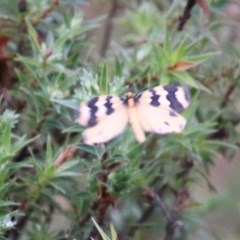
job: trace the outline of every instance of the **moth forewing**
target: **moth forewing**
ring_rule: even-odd
[[[180,87],[179,85],[178,89],[175,94],[177,99],[182,105],[185,110],[189,105],[190,101],[190,96],[189,89],[186,87]]]
[[[90,145],[102,143],[105,143],[116,137],[121,134],[124,130],[128,122],[128,114],[126,108],[120,108],[106,118],[101,121],[94,126],[86,129],[83,133],[83,139],[85,143]]]
[[[190,95],[189,91],[187,87],[184,87],[172,85],[168,85],[164,86],[159,86],[152,88],[149,89],[143,92],[140,96],[141,96],[138,100],[138,104],[141,105],[150,105],[156,107],[164,106],[169,107],[175,111],[177,112],[181,112],[188,107],[190,100]]]
[[[130,92],[128,93],[127,94],[127,110],[128,114],[129,122],[131,126],[133,131],[136,138],[139,143],[143,143],[146,139],[145,134],[141,126],[139,121],[139,117],[137,113],[134,97],[132,93]]]
[[[81,104],[78,113],[78,117],[76,120],[80,125],[89,127],[83,133],[83,139],[85,143],[91,145],[95,144],[108,142],[108,141],[122,133],[128,122],[128,115],[126,110],[126,106],[124,105],[122,100],[118,97],[114,96],[109,96],[105,95],[103,96],[95,97],[88,101]]]
[[[82,103],[79,108],[77,112],[77,117],[75,121],[75,122],[80,124],[82,126],[86,126],[88,125],[88,121],[90,117],[90,112],[86,104],[87,103]]]
[[[76,122],[83,126],[90,126],[90,127],[95,125],[102,121],[109,116],[120,109],[124,108],[124,106],[122,100],[118,97],[114,96],[102,95],[104,96],[95,97],[88,101],[81,104],[78,111],[78,116],[75,122]]]

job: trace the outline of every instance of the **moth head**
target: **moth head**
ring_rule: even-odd
[[[128,107],[134,107],[135,105],[134,94],[132,92],[128,92],[126,95],[126,103]]]
[[[127,92],[126,95],[126,99],[128,100],[132,98],[134,98],[134,94],[131,92]]]

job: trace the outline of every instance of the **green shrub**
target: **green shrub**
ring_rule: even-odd
[[[214,157],[220,155],[230,157],[239,142],[239,112],[236,108],[239,97],[236,93],[239,88],[239,48],[220,32],[228,25],[227,19],[220,20],[219,12],[227,8],[228,4],[224,1],[216,1],[208,7],[197,3],[191,10],[190,20],[186,17],[188,12],[183,16],[185,1],[175,1],[171,4],[167,1],[111,1],[101,1],[87,5],[84,1],[51,1],[1,1],[0,22],[2,29],[0,36],[1,94],[0,121],[0,233],[3,239],[97,239],[99,226],[107,232],[110,220],[121,239],[202,239],[198,232],[200,228],[196,222],[204,221],[202,214],[197,212],[201,205],[193,196],[194,189],[200,184],[210,190],[215,190],[209,179],[209,171],[214,165]],[[172,84],[188,85],[192,97],[190,106],[183,114],[188,123],[183,133],[163,136],[148,134],[146,142],[140,145],[129,128],[117,138],[106,144],[98,146],[83,145],[81,133],[84,129],[75,123],[75,114],[79,104],[96,96],[109,94],[123,96],[127,91],[139,92],[154,86]],[[204,228],[200,233],[211,235],[210,229]],[[92,216],[98,224],[98,231],[92,221]],[[111,10],[103,12],[101,4]],[[101,13],[96,14],[95,9],[101,9]],[[182,26],[177,31],[177,26],[181,21]],[[203,25],[208,17],[208,26]]]

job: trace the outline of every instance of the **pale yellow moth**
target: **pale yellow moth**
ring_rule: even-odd
[[[147,90],[135,95],[131,92],[127,93],[125,98],[121,98],[116,96],[102,96],[96,97],[87,102],[81,104],[78,111],[79,115],[76,122],[83,126],[88,127],[87,129],[83,131],[83,139],[85,143],[90,145],[104,143],[109,141],[122,133],[129,122],[131,126],[138,142],[142,144],[145,140],[145,132],[149,132],[161,135],[175,132],[176,133],[182,132],[186,124],[185,118],[178,113],[181,112],[188,107],[190,100],[190,95],[188,89],[185,87],[171,85],[165,86],[158,86]]]

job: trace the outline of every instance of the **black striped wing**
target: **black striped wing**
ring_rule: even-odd
[[[165,134],[175,132],[177,133],[182,132],[186,124],[186,119],[178,113],[180,113],[188,107],[190,100],[190,96],[189,92],[187,88],[173,85],[169,85],[167,86],[159,86],[145,91],[137,96],[136,97],[136,105],[139,122],[142,127],[144,131],[159,134]]]
[[[85,143],[90,145],[108,142],[113,138],[121,134],[124,130],[128,122],[128,116],[127,112],[126,107],[123,102],[119,97],[107,96],[100,96],[94,98],[87,102],[81,104],[79,110],[79,116],[76,121],[81,125],[88,127],[83,133],[83,139]]]

